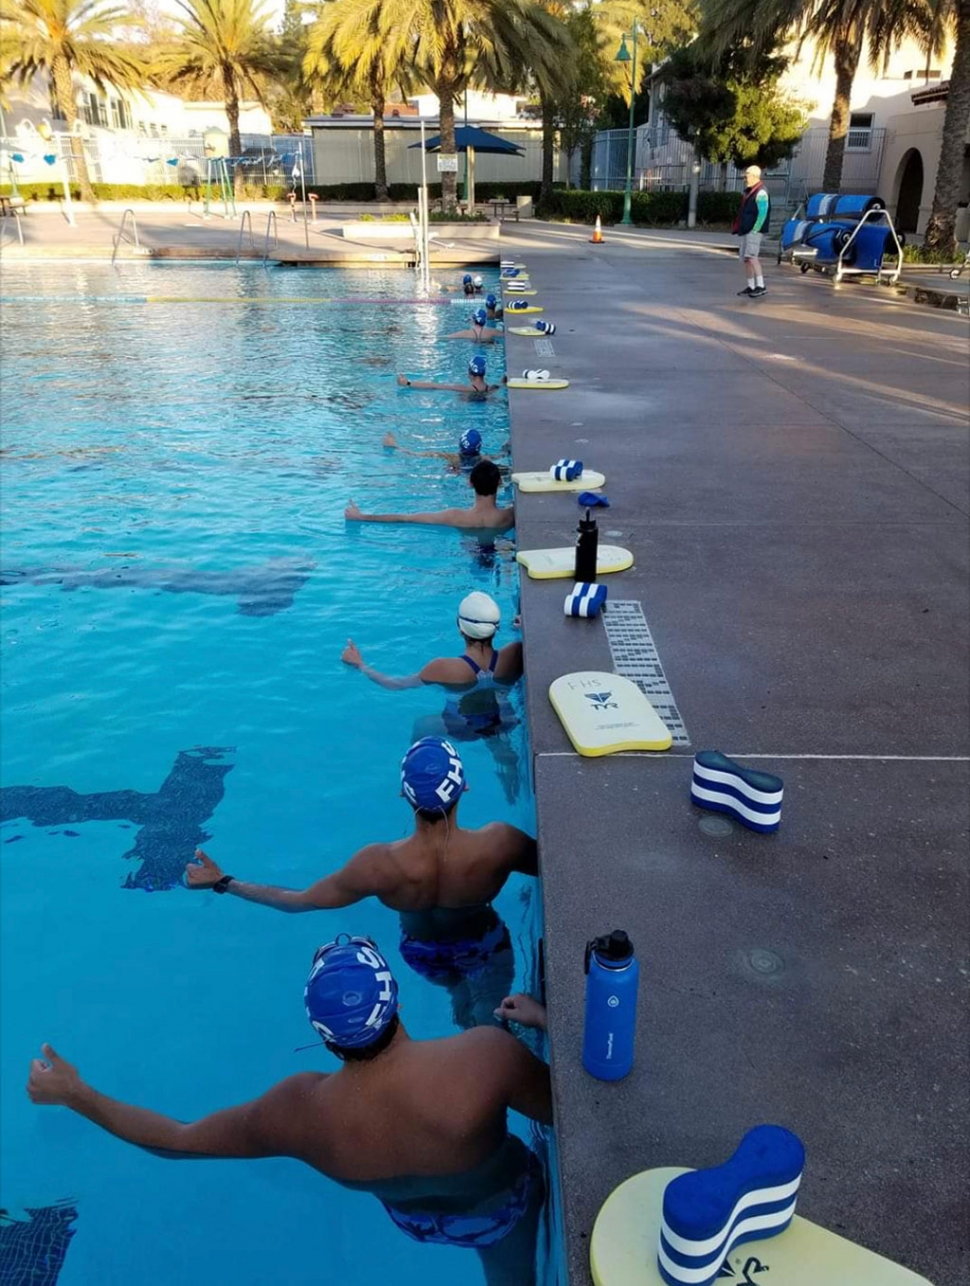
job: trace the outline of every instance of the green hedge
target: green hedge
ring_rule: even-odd
[[[732,224],[741,205],[742,194],[736,191],[722,192],[705,191],[698,194],[697,213],[698,222],[705,224]]]
[[[538,210],[540,216],[592,224],[598,215],[607,224],[619,222],[623,214],[624,193],[611,191],[593,192],[573,189],[554,191],[550,199],[543,203]],[[641,225],[671,225],[687,218],[687,194],[682,192],[653,191],[632,193],[631,212],[634,223]]]
[[[104,201],[185,201],[187,194],[195,197],[197,189],[176,184],[150,184],[146,185],[93,183],[95,198]],[[306,192],[317,196],[321,202],[376,202],[374,183],[355,183],[307,185]],[[503,196],[511,201],[521,194],[538,199],[540,185],[538,181],[509,183],[489,182],[476,184],[476,200],[483,203]],[[61,182],[42,181],[18,184],[18,191],[29,201],[56,201],[62,199],[63,189]],[[285,201],[290,187],[284,184],[245,184],[238,189],[236,195],[242,199]],[[393,202],[417,202],[418,187],[414,184],[390,184],[388,190]],[[441,183],[428,184],[430,198],[436,201],[441,198]],[[80,191],[76,183],[71,183],[71,195],[76,200],[80,200]],[[11,184],[0,184],[0,193],[10,195]]]

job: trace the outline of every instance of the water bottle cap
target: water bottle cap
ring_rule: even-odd
[[[604,962],[608,964],[622,964],[632,959],[634,952],[633,944],[627,934],[621,930],[615,930],[609,934],[601,936],[587,943],[585,958],[585,972],[589,973],[589,965],[593,952]]]
[[[591,512],[590,508],[586,508],[585,513],[585,517],[580,519],[579,528],[580,532],[587,532],[596,530],[597,526],[596,520],[591,517]]]

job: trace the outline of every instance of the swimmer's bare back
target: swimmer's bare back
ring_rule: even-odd
[[[202,891],[222,882],[226,894],[291,913],[339,909],[373,896],[394,911],[425,911],[437,908],[456,909],[488,903],[495,898],[512,871],[536,877],[538,871],[536,842],[530,835],[507,823],[495,822],[473,831],[457,826],[457,807],[447,816],[433,822],[417,817],[413,834],[401,840],[368,844],[356,852],[343,867],[302,890],[265,885],[230,877],[202,850],[196,850],[196,861],[186,866],[186,884]]]
[[[504,1145],[507,1111],[510,1107],[541,1123],[551,1123],[551,1097],[548,1068],[508,1032],[495,1027],[478,1027],[454,1037],[424,1042],[411,1041],[402,1025],[387,1048],[371,1061],[348,1063],[332,1075],[307,1071],[285,1079],[257,1099],[187,1123],[110,1098],[83,1081],[76,1069],[47,1044],[31,1065],[27,1091],[35,1104],[66,1106],[124,1140],[170,1157],[191,1156],[246,1158],[285,1156],[296,1158],[335,1180],[363,1184],[407,1176],[443,1176],[462,1173],[484,1162]]]

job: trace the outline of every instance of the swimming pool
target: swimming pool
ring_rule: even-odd
[[[293,1051],[312,1042],[301,995],[313,948],[343,930],[372,935],[392,959],[410,1035],[423,1038],[455,1031],[450,995],[420,980],[399,959],[397,915],[371,900],[347,911],[294,917],[178,887],[178,873],[197,842],[236,876],[300,888],[339,866],[362,843],[406,834],[411,811],[399,794],[399,762],[417,722],[441,712],[440,690],[384,692],[338,659],[350,634],[374,667],[407,675],[432,656],[456,654],[455,606],[469,589],[484,589],[500,602],[507,642],[517,589],[510,552],[490,553],[452,531],[344,524],[347,501],[380,511],[467,504],[467,480],[441,463],[383,449],[387,429],[405,446],[453,449],[461,428],[478,426],[488,451],[499,451],[509,435],[504,397],[471,406],[454,395],[398,390],[395,373],[454,380],[474,350],[467,342],[438,342],[467,315],[462,306],[406,303],[416,292],[411,274],[196,266],[24,265],[4,271],[3,637],[2,1003],[2,1206],[21,1222],[0,1231],[12,1282],[319,1283],[476,1283],[484,1280],[475,1254],[408,1241],[369,1196],[344,1190],[293,1161],[167,1163],[115,1140],[69,1112],[34,1108],[23,1093],[29,1059],[47,1039],[104,1092],[186,1119],[250,1097],[294,1071],[337,1067],[325,1050]],[[471,790],[461,809],[465,826],[501,819],[535,830],[523,723],[509,735],[515,761],[482,740],[460,746]],[[516,988],[534,986],[537,890],[514,875],[495,904],[513,937]],[[489,377],[505,369],[501,347],[488,348]],[[317,296],[358,302],[285,302]]]

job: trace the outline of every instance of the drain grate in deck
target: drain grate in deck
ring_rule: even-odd
[[[603,619],[616,673],[633,681],[644,693],[670,731],[674,746],[690,746],[690,740],[666,677],[640,602],[634,600],[620,601],[609,599]]]
[[[535,349],[537,356],[548,357],[555,355],[555,350],[551,340],[544,338],[534,340]]]

